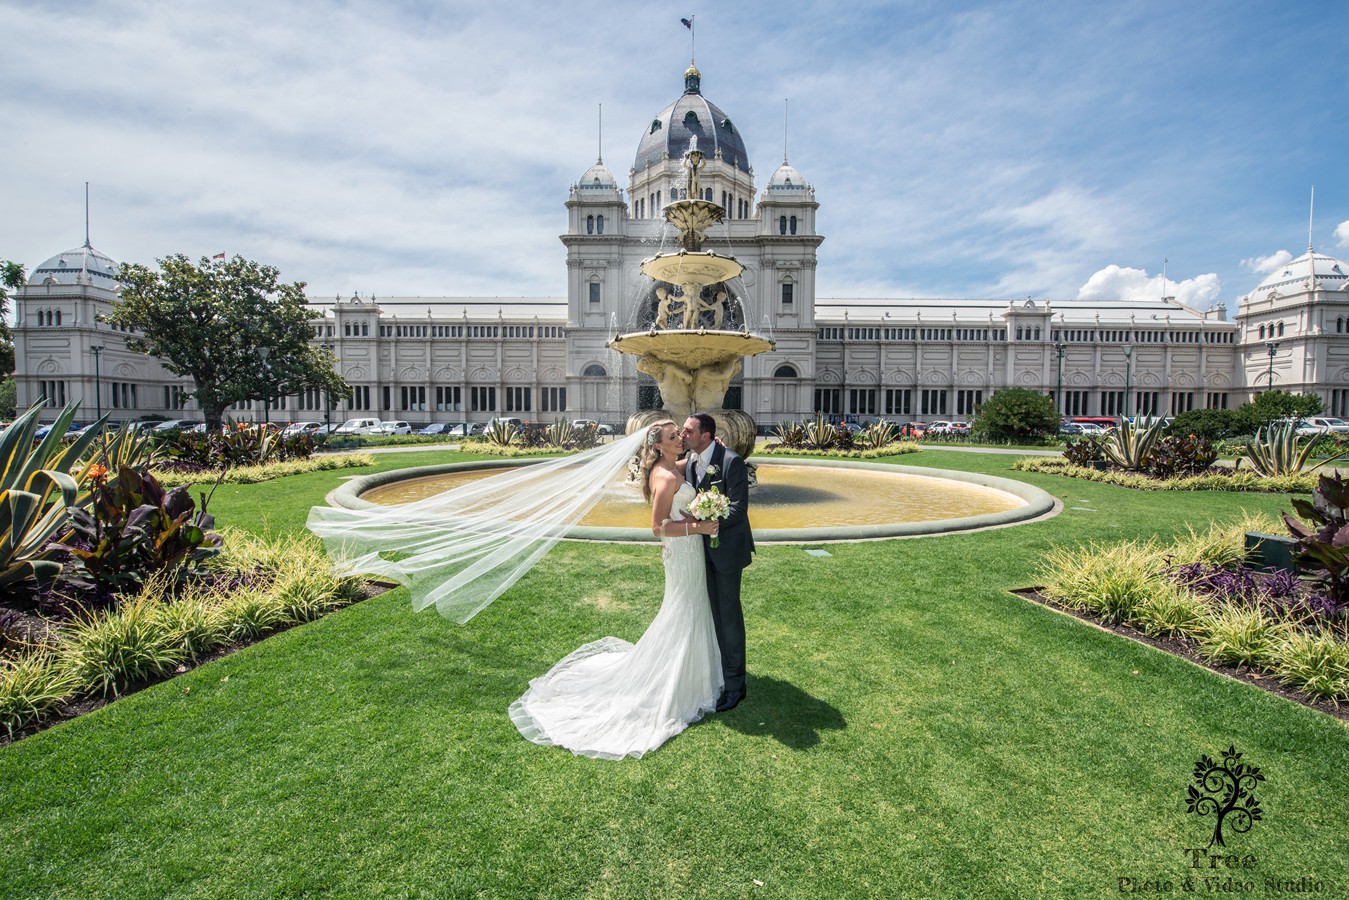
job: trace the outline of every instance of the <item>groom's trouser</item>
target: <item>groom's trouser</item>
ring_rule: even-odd
[[[718,570],[709,559],[706,564],[707,583],[716,636],[720,650],[724,681],[724,689],[728,692],[745,692],[745,630],[740,595],[743,569],[724,571]]]

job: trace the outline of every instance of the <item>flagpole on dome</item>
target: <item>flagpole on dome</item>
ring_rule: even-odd
[[[696,33],[694,25],[696,16],[692,15],[686,18],[681,18],[681,23],[690,31],[691,51],[691,66],[696,64]]]

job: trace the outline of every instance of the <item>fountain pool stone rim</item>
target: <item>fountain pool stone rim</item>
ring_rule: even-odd
[[[808,528],[755,529],[755,544],[839,542],[940,535],[1029,522],[1054,512],[1060,507],[1055,498],[1044,490],[1010,478],[961,471],[850,460],[773,458],[770,465],[856,469],[950,480],[1004,491],[1025,501],[1024,505],[1011,510],[966,517],[918,522]],[[536,464],[555,457],[518,459],[488,459],[399,469],[352,478],[329,494],[327,499],[331,505],[352,509],[381,508],[379,504],[361,498],[361,494],[376,488],[401,481],[457,472],[507,468]],[[648,529],[576,525],[569,529],[565,540],[656,543],[658,539]]]

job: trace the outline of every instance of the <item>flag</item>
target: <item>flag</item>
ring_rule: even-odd
[[[693,21],[694,17],[690,16],[689,18],[681,18],[681,22],[684,26],[690,30],[692,30],[693,26]]]
[[[223,252],[217,254],[212,257],[212,261],[224,261],[226,258],[226,254]]]

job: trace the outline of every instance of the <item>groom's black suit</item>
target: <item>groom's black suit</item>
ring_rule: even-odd
[[[730,515],[719,523],[719,547],[712,548],[710,536],[703,537],[708,588],[716,635],[720,650],[726,695],[745,694],[745,630],[740,596],[742,572],[751,562],[755,547],[747,515],[749,500],[747,469],[743,459],[720,443],[713,443],[714,449],[706,472],[700,482],[696,478],[697,454],[691,452],[686,467],[686,479],[701,491],[714,486],[730,500]]]

